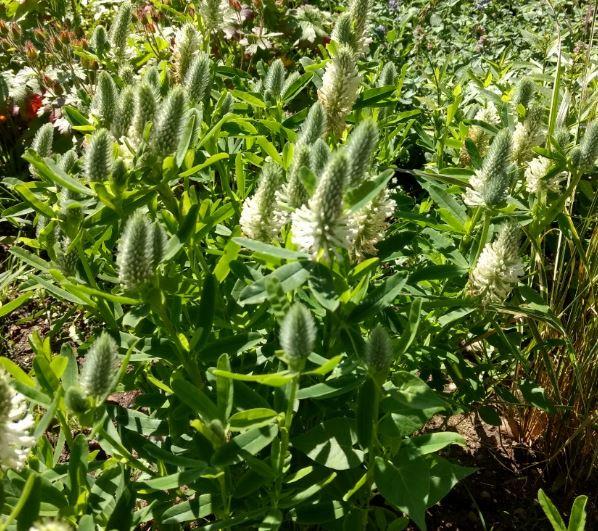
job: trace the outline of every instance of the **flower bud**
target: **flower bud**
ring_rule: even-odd
[[[299,303],[295,303],[289,310],[282,321],[280,328],[280,344],[287,357],[290,369],[297,372],[301,371],[307,358],[311,353],[315,344],[316,332],[314,321],[312,316],[309,310]]]
[[[133,116],[135,111],[135,92],[132,86],[128,85],[123,90],[120,95],[118,102],[118,106],[113,125],[113,131],[116,138],[119,138],[126,135],[133,120]]]
[[[192,101],[196,103],[202,102],[209,92],[211,81],[211,62],[207,54],[198,54],[193,59],[190,65],[184,81],[185,86]]]
[[[112,337],[104,331],[95,341],[87,353],[84,362],[80,380],[81,387],[85,395],[101,402],[111,391],[114,385],[116,376],[118,369],[117,364],[118,360],[117,356],[118,346]]]
[[[353,24],[353,19],[351,13],[347,11],[341,14],[337,19],[331,35],[331,39],[341,45],[344,45],[349,47],[355,51],[357,51],[357,40]]]
[[[52,149],[54,130],[52,124],[46,123],[38,129],[32,142],[31,147],[40,157],[49,157],[52,153]]]
[[[200,49],[201,41],[200,36],[197,30],[192,24],[189,23],[184,25],[177,35],[176,40],[175,54],[176,72],[178,79],[182,82],[186,77],[190,66],[196,53]]]
[[[325,167],[328,162],[330,155],[330,150],[328,146],[325,141],[320,137],[313,145],[310,155],[310,166],[316,176],[320,176]]]
[[[147,123],[153,120],[155,116],[157,105],[157,100],[155,91],[152,85],[151,85],[146,82],[142,82],[137,88],[135,95],[135,101],[132,128],[137,140],[142,138]]]
[[[351,134],[347,143],[346,148],[350,166],[348,182],[350,186],[357,186],[363,181],[370,164],[372,156],[376,148],[378,140],[378,129],[373,120],[369,119],[361,123]]]
[[[326,128],[326,114],[321,102],[317,102],[312,105],[305,121],[302,125],[300,134],[297,144],[301,143],[311,145],[324,135]]]
[[[208,34],[218,30],[223,21],[223,14],[220,5],[220,0],[202,0],[200,5],[201,15]]]
[[[117,192],[118,191],[122,190],[127,186],[128,174],[127,169],[124,161],[122,158],[118,158],[114,163],[111,177],[113,186]]]
[[[301,179],[301,168],[305,167],[310,168],[310,148],[304,144],[299,144],[295,149],[295,151],[286,189],[286,203],[292,208],[297,208],[306,203],[309,198],[307,191]]]
[[[393,62],[387,62],[383,68],[378,80],[378,87],[388,86],[392,86],[396,84],[397,73],[396,68]]]
[[[106,129],[100,129],[91,136],[88,147],[85,153],[84,168],[85,174],[88,180],[94,182],[104,182],[108,179],[112,169],[113,158],[112,141],[112,137]]]
[[[280,58],[273,61],[268,70],[264,82],[264,88],[271,97],[276,100],[280,98],[285,78],[285,68]]]
[[[116,86],[110,74],[103,70],[99,75],[93,102],[92,107],[99,117],[103,125],[108,128],[112,125],[117,105],[118,91]]]
[[[531,79],[527,78],[523,78],[518,83],[513,97],[513,101],[516,106],[520,104],[527,109],[534,95],[535,89],[536,88],[534,83]]]
[[[94,30],[90,41],[90,45],[92,49],[97,55],[101,56],[108,50],[109,46],[107,31],[102,25],[97,25]]]
[[[327,65],[323,77],[322,86],[318,92],[319,100],[326,111],[328,128],[339,137],[344,130],[346,117],[350,112],[356,99],[360,81],[353,52],[348,46],[340,46],[337,53]]]
[[[356,41],[359,47],[362,48],[364,40],[366,27],[371,5],[371,0],[351,0],[349,7],[349,11],[353,20]]]
[[[349,166],[346,154],[341,152],[336,152],[332,157],[327,165],[323,175],[318,184],[313,199],[313,208],[318,214],[321,219],[323,226],[328,225],[332,225],[340,215],[342,210],[344,189]]]
[[[132,11],[131,4],[127,1],[122,2],[117,12],[110,29],[110,41],[112,49],[116,55],[123,55],[125,50],[128,33],[128,29],[132,16]]]
[[[64,397],[65,403],[68,409],[77,414],[83,414],[89,409],[90,405],[89,401],[85,393],[81,387],[77,386],[72,386],[67,389]]]
[[[180,87],[175,87],[171,91],[164,102],[162,109],[155,122],[152,134],[154,148],[159,155],[165,156],[175,151],[182,133],[184,123],[186,104],[186,95],[184,89]]]
[[[385,328],[381,325],[377,325],[371,333],[366,346],[366,362],[372,375],[379,383],[383,383],[387,376],[393,361],[393,349],[391,340]]]
[[[598,156],[598,121],[594,121],[587,126],[584,136],[580,144],[580,155],[579,166],[585,169],[591,169],[594,165],[595,161]]]
[[[142,211],[136,211],[127,222],[119,246],[117,261],[119,272],[119,280],[127,290],[137,290],[141,288],[151,280],[155,274],[156,269],[163,257],[165,244],[165,235],[161,226],[150,221]]]
[[[75,173],[77,162],[78,164],[78,155],[74,149],[70,149],[65,153],[62,156],[59,163],[60,168],[67,174],[71,173]]]

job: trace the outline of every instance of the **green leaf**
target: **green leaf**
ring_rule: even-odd
[[[243,431],[247,429],[256,428],[272,423],[278,415],[276,411],[266,408],[253,408],[233,414],[228,420],[230,429],[233,431]]]
[[[207,468],[202,468],[200,469],[190,469],[153,479],[139,481],[135,486],[139,488],[148,488],[158,490],[165,490],[178,488],[192,483],[206,473]]]
[[[183,162],[190,144],[194,129],[197,116],[194,112],[188,119],[178,144],[176,153],[175,158],[175,163],[177,168],[179,168]]]
[[[410,458],[437,452],[449,445],[456,444],[462,446],[466,446],[465,438],[456,432],[436,432],[423,434],[412,438],[404,442],[401,448],[401,455],[406,455]]]
[[[372,179],[365,181],[358,187],[349,192],[346,199],[350,212],[357,212],[368,204],[383,191],[394,174],[394,170],[390,169]]]
[[[250,375],[234,373],[227,371],[216,369],[210,369],[210,372],[216,376],[219,376],[239,381],[253,382],[274,387],[280,387],[290,382],[295,376],[293,373],[286,371],[278,373],[266,374]]]
[[[80,183],[79,181],[67,174],[49,158],[44,159],[32,150],[28,150],[22,157],[33,165],[41,176],[60,186],[65,188],[73,192],[89,196],[95,196],[94,191]]]
[[[285,91],[282,95],[283,102],[286,104],[293,100],[309,83],[313,77],[313,72],[306,72],[294,81]]]
[[[187,381],[179,377],[175,377],[171,383],[171,387],[178,398],[206,421],[219,418],[218,408],[208,396],[199,388]]]
[[[212,498],[211,494],[205,494],[170,507],[162,513],[161,518],[162,523],[168,525],[179,524],[192,521],[207,517],[213,512],[212,503]]]
[[[411,408],[424,410],[430,408],[446,407],[446,402],[422,380],[416,376],[406,371],[397,371],[392,378],[396,388],[391,391],[391,396],[399,402]]]
[[[292,439],[293,446],[304,453],[311,459],[328,468],[335,470],[344,470],[357,467],[363,462],[364,452],[353,447],[357,441],[354,429],[348,419],[339,417],[322,422],[306,433],[297,436]]]
[[[278,433],[278,427],[275,423],[270,425],[246,431],[236,436],[230,441],[218,449],[213,458],[214,464],[224,466],[234,464],[242,461],[246,453],[251,455],[255,455],[268,446],[275,438]]]
[[[425,519],[426,504],[430,483],[430,466],[424,458],[418,458],[412,461],[402,464],[398,467],[381,457],[376,457],[374,472],[374,476],[378,489],[387,501],[409,516],[423,531],[427,530]]]
[[[54,217],[54,211],[51,206],[47,203],[39,199],[31,190],[33,183],[23,183],[15,186],[14,185],[14,189],[36,210],[43,215],[50,219]]]
[[[28,292],[21,295],[9,302],[5,304],[0,306],[0,317],[4,317],[12,312],[17,309],[30,299],[34,294],[33,292]]]
[[[452,463],[447,460],[437,456],[433,456],[430,471],[430,488],[426,503],[429,508],[439,502],[461,480],[475,472],[474,468],[460,466]]]
[[[554,530],[555,531],[566,531],[567,529],[563,520],[557,508],[556,507],[542,489],[539,489],[537,497],[540,505],[546,516],[550,522]]]
[[[202,163],[191,168],[185,171],[178,174],[180,178],[188,177],[195,174],[204,169],[220,161],[228,158],[230,156],[226,153],[218,153],[211,156]]]
[[[286,259],[306,259],[308,258],[307,254],[275,246],[254,240],[241,237],[236,237],[232,240],[242,247],[256,252],[267,257],[279,259],[281,258]]]
[[[584,531],[585,529],[587,515],[586,514],[586,506],[588,499],[588,497],[584,495],[579,495],[574,501],[572,508],[568,526],[567,531]]]
[[[283,292],[287,293],[296,289],[306,282],[310,277],[309,272],[298,262],[293,262],[280,267],[268,275],[256,281],[252,284],[244,288],[239,295],[237,302],[242,306],[250,304],[258,304],[267,300],[268,296],[266,287],[267,283],[270,279],[275,279],[280,282],[280,286]]]
[[[356,418],[356,429],[358,440],[362,447],[367,449],[370,445],[373,433],[373,427],[378,421],[378,387],[372,378],[368,376],[359,391]]]
[[[326,374],[330,372],[336,368],[344,356],[344,354],[340,354],[326,361],[316,369],[312,370],[303,373],[301,374],[308,375],[317,375],[321,376]]]
[[[261,108],[266,108],[266,105],[264,101],[256,95],[244,91],[238,90],[231,91],[231,95],[245,102],[254,107]]]

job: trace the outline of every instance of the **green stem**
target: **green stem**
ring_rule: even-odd
[[[278,459],[278,473],[274,491],[274,498],[273,502],[275,510],[278,507],[282,486],[284,464],[287,456],[290,436],[290,431],[294,414],[294,404],[299,385],[299,373],[291,380],[287,407],[284,419],[284,423],[281,432],[281,444]]]
[[[35,473],[29,474],[29,476],[24,486],[17,503],[5,521],[0,523],[0,531],[5,531],[9,525],[17,518],[21,511],[24,507],[37,481],[38,477]]]
[[[475,257],[472,264],[476,264],[481,253],[487,240],[491,219],[490,213],[485,212],[484,217],[484,222],[480,236],[480,240],[479,241],[478,246]]]
[[[378,447],[378,420],[380,396],[380,387],[376,386],[374,396],[371,398],[375,401],[373,411],[374,413],[372,417],[372,434],[370,443],[368,449],[368,455],[367,474],[365,483],[366,503],[365,509],[363,515],[363,529],[367,528],[368,517],[371,489],[374,477],[375,460]]]

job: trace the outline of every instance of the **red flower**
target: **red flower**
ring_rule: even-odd
[[[24,117],[28,120],[34,119],[37,115],[38,110],[42,107],[42,98],[41,94],[32,94],[27,97],[24,108],[23,113]]]

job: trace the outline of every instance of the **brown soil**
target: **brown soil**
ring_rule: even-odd
[[[596,478],[589,483],[571,486],[568,492],[553,491],[553,478],[546,473],[543,461],[533,448],[517,441],[509,435],[508,428],[490,426],[484,422],[474,413],[467,415],[457,415],[449,418],[447,425],[443,425],[443,418],[434,417],[425,431],[447,430],[458,432],[467,439],[467,448],[452,447],[445,456],[464,466],[476,467],[478,471],[461,482],[440,502],[428,511],[427,520],[429,530],[460,530],[464,531],[493,530],[543,531],[552,529],[537,501],[537,490],[542,488],[559,509],[565,520],[568,520],[571,505],[576,495],[584,494],[588,496],[586,530],[598,529]],[[415,527],[407,528],[416,531]]]

